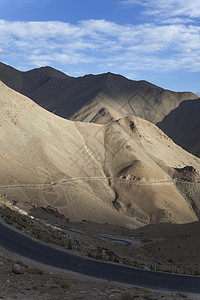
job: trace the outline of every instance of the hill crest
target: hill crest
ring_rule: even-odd
[[[65,75],[65,74],[50,67],[45,67],[28,71],[29,72],[21,72],[1,63],[0,66],[0,80],[13,89],[27,96],[46,109],[62,117],[77,121],[83,121],[97,123],[106,123],[130,115],[134,115],[145,119],[155,124],[163,119],[168,113],[179,105],[182,101],[197,98],[197,95],[189,92],[174,92],[163,89],[148,82],[143,80],[139,81],[130,80],[120,75],[111,73],[110,72],[97,75],[91,75],[91,74],[76,78]]]

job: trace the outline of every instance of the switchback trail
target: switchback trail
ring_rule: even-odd
[[[172,184],[179,183],[194,185],[199,185],[200,183],[200,182],[187,181],[174,179],[170,180],[153,181],[133,180],[128,180],[119,178],[109,177],[78,177],[76,178],[72,178],[64,179],[62,180],[49,183],[28,184],[24,184],[6,185],[0,185],[0,189],[19,188],[40,188],[53,187],[57,185],[70,183],[71,182],[86,181],[105,180],[109,180],[124,183],[122,184],[141,185],[139,186],[148,185],[160,185],[164,184],[168,185]]]

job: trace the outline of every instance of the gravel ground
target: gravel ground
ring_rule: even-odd
[[[47,299],[51,300],[64,299],[74,300],[83,299],[90,299],[105,300],[109,299],[124,300],[128,300],[137,299],[141,300],[148,299],[162,300],[191,299],[199,299],[200,296],[196,295],[188,295],[181,293],[171,293],[151,291],[146,289],[119,284],[101,280],[95,280],[78,275],[71,274],[60,270],[41,265],[35,262],[19,260],[18,257],[11,253],[1,249],[0,254],[0,299],[17,299],[30,300]],[[13,265],[17,263],[22,267],[23,274],[14,274],[12,271]]]

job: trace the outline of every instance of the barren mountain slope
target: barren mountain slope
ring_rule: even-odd
[[[170,224],[168,223],[156,225],[153,224],[145,227],[134,230],[133,236],[136,238],[141,238],[144,243],[141,248],[143,257],[145,257],[147,261],[151,260],[164,263],[164,262],[169,266],[170,264],[178,267],[182,266],[191,270],[197,270],[200,268],[199,255],[200,240],[198,239],[200,228],[200,222],[192,222],[194,223],[182,224]]]
[[[33,101],[10,89],[0,82],[0,99],[1,103],[0,126],[0,163],[1,167],[0,182],[0,192],[11,200],[18,200],[21,208],[30,209],[34,206],[51,206],[70,219],[79,221],[85,219],[101,223],[105,222],[133,227],[141,226],[145,224],[165,221],[183,223],[197,220],[197,214],[200,210],[198,203],[192,208],[190,201],[194,202],[191,194],[187,201],[171,179],[178,173],[182,179],[182,167],[193,166],[190,173],[194,175],[192,180],[198,179],[200,170],[200,160],[186,152],[176,145],[160,130],[155,125],[136,117],[128,117],[107,125],[100,125],[69,121],[48,112],[37,105]]]
[[[179,106],[179,107],[174,110],[165,117],[162,122],[158,123],[158,127],[162,129],[167,135],[173,139],[173,141],[179,145],[186,150],[199,157],[200,157],[200,117],[199,119],[200,113],[200,99],[189,101],[183,101]]]
[[[0,80],[13,89],[27,96],[46,109],[62,117],[73,120],[97,123],[107,123],[125,116],[132,115],[138,116],[155,123],[161,121],[169,112],[175,108],[184,100],[198,98],[195,94],[188,92],[178,93],[163,89],[145,81],[137,81],[129,80],[122,76],[109,73],[97,75],[88,75],[76,78],[70,77],[52,68],[47,67],[36,69],[26,72],[20,72],[4,64],[0,63]]]

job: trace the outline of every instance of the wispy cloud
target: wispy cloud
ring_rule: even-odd
[[[16,66],[17,62],[22,69],[31,68],[36,66],[49,65],[56,67],[72,75],[81,70],[85,73],[89,71],[93,73],[109,70],[113,72],[124,73],[125,69],[134,72],[141,70],[185,70],[200,71],[200,27],[196,25],[178,24],[163,24],[121,25],[103,20],[92,20],[80,21],[77,25],[61,22],[11,22],[0,19],[0,55],[5,58],[6,62]]]
[[[0,48],[0,55],[4,55],[8,53],[7,52]]]
[[[125,5],[140,5],[144,7],[145,11],[146,14],[153,15],[157,15],[169,18],[169,17],[184,16],[191,18],[196,18],[200,17],[200,1],[198,0],[194,0],[190,1],[186,0],[166,0],[168,1],[160,0],[124,0],[120,2]]]

